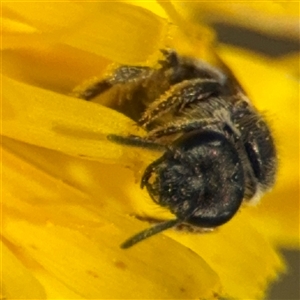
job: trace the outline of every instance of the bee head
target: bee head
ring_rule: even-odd
[[[238,209],[243,199],[244,193],[244,173],[241,161],[238,153],[232,141],[228,139],[225,135],[219,132],[211,131],[196,131],[185,135],[170,147],[161,158],[148,167],[142,180],[142,186],[146,186],[147,190],[154,201],[160,205],[166,207],[179,218],[178,219],[191,224],[203,227],[213,227],[221,225],[231,219]]]

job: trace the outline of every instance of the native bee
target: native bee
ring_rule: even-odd
[[[159,62],[159,68],[136,66],[120,66],[108,77],[85,90],[79,97],[89,100],[100,94],[113,89],[117,89],[114,108],[124,113],[134,120],[148,132],[147,137],[109,135],[109,139],[115,142],[133,146],[159,148],[164,151],[163,155],[147,167],[141,179],[141,188],[146,187],[151,198],[158,204],[169,209],[177,218],[162,222],[130,238],[121,245],[122,248],[127,248],[148,237],[179,224],[188,224],[205,228],[214,228],[227,222],[235,215],[243,201],[248,202],[258,198],[274,185],[277,163],[275,145],[269,128],[263,117],[253,106],[237,81],[229,74],[198,59],[179,55],[175,50],[163,50],[164,59]]]

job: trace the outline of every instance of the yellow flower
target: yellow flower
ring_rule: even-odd
[[[103,299],[107,298],[164,299],[207,299],[220,296],[236,298],[258,299],[262,297],[267,286],[284,267],[276,250],[277,246],[298,247],[297,174],[298,150],[294,137],[299,136],[296,111],[298,80],[282,63],[221,45],[217,52],[233,70],[259,109],[267,111],[279,147],[280,159],[280,170],[275,190],[266,196],[258,207],[243,209],[232,221],[213,233],[204,235],[186,234],[170,230],[156,236],[126,251],[119,248],[124,239],[150,225],[136,219],[130,215],[168,217],[169,213],[153,203],[145,191],[139,188],[139,181],[144,168],[160,153],[111,143],[106,138],[107,134],[146,134],[127,117],[102,105],[83,101],[70,96],[71,90],[87,79],[102,76],[111,63],[152,65],[160,56],[159,50],[167,45],[193,55],[201,55],[208,59],[214,35],[205,27],[183,22],[172,5],[168,2],[158,6],[153,2],[150,10],[118,2],[110,3],[42,2],[8,2],[2,4],[2,70],[2,170],[2,261],[3,299],[75,299],[84,298]],[[168,14],[183,32],[166,20]]]

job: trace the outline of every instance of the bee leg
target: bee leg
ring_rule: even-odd
[[[120,246],[122,249],[126,249],[131,247],[140,242],[156,234],[166,230],[182,223],[182,220],[176,219],[172,219],[155,225],[131,237],[121,244]]]
[[[205,118],[207,119],[195,120],[191,121],[191,120],[178,121],[165,124],[167,125],[165,126],[161,126],[153,130],[149,131],[148,136],[149,139],[154,139],[178,133],[185,132],[189,132],[195,130],[204,129],[210,126],[212,126],[222,123],[218,120],[217,120],[210,118]]]
[[[122,136],[111,134],[107,136],[107,139],[113,142],[120,144],[137,147],[146,148],[151,150],[164,151],[166,150],[166,146],[156,141],[146,138],[148,137],[143,137],[132,135],[126,136]]]
[[[82,86],[77,87],[72,93],[72,95],[78,98],[86,100],[90,100],[101,94],[109,89],[115,85],[131,83],[132,82],[137,81],[137,82],[149,77],[151,73],[151,68],[147,67],[133,66],[121,66],[115,70],[113,74],[102,80],[97,79],[93,82],[88,82]]]
[[[84,82],[83,85],[81,85],[77,87],[71,92],[71,96],[81,99],[86,100],[90,100],[101,94],[113,86],[111,84],[108,80],[100,80],[102,81],[88,82],[89,83]]]
[[[208,99],[210,97],[218,94],[221,86],[220,83],[213,79],[201,79],[197,78],[192,80],[186,80],[174,85],[167,91],[157,100],[152,103],[145,112],[139,121],[139,125],[146,127],[158,118],[170,111],[175,109],[175,112],[179,112],[183,110],[187,105]]]
[[[130,83],[137,80],[141,80],[147,78],[148,78],[149,74],[153,71],[150,67],[140,66],[121,66],[114,71],[113,75],[109,77],[109,80],[112,85],[119,84],[125,84]]]

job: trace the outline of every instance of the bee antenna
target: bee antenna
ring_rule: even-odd
[[[133,236],[128,239],[120,245],[120,248],[125,249],[132,247],[132,246],[141,241],[154,235],[172,227],[182,222],[181,220],[175,219],[176,220],[171,220],[161,223],[158,224],[141,232],[140,232]]]

